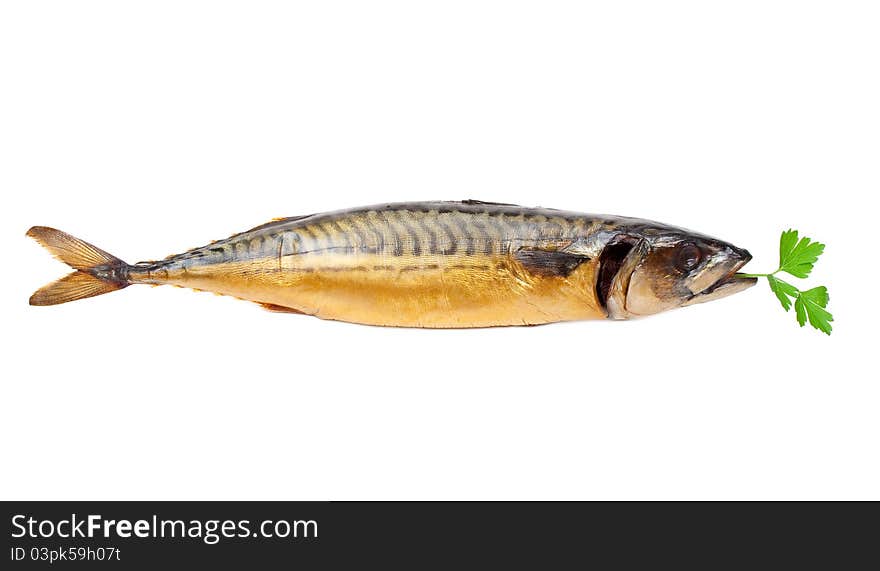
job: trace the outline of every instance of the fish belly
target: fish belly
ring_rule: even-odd
[[[582,290],[581,284],[593,282],[592,267],[586,265],[566,278],[532,277],[509,260],[487,257],[446,263],[421,259],[416,263],[408,263],[404,260],[362,260],[355,266],[341,267],[319,266],[301,273],[293,287],[279,289],[274,302],[320,318],[376,325],[440,328],[482,327],[508,325],[527,325],[569,320],[600,318],[605,315]]]

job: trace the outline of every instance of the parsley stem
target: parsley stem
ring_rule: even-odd
[[[778,268],[778,269],[771,273],[760,273],[756,274],[748,273],[740,273],[734,274],[738,277],[751,278],[758,278],[765,277],[769,278],[773,276],[782,271],[782,268]]]

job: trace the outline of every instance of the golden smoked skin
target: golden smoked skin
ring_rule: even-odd
[[[131,265],[128,277],[131,283],[170,284],[220,293],[323,318],[374,325],[449,328],[534,324],[608,317],[596,294],[598,255],[605,236],[621,219],[604,219],[564,212],[467,201],[386,205],[275,221],[213,244],[160,261]]]

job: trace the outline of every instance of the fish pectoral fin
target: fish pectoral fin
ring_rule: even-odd
[[[270,303],[254,302],[261,306],[267,311],[283,313],[301,314],[305,314],[304,312],[288,307]]]
[[[523,247],[513,253],[515,259],[530,273],[544,277],[567,277],[581,264],[592,259],[587,256],[555,249]]]

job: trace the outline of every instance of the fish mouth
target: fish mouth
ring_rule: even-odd
[[[738,259],[731,266],[727,273],[707,288],[700,292],[694,295],[682,305],[684,306],[691,305],[722,298],[744,290],[756,284],[758,280],[754,277],[748,277],[737,275],[737,272],[753,258],[746,250],[737,249],[735,252]]]

